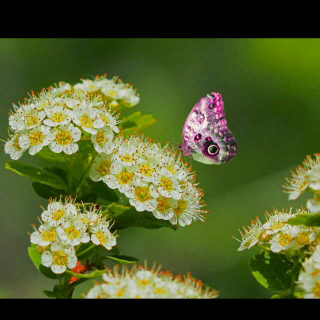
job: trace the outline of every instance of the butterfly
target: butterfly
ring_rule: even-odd
[[[219,165],[229,161],[234,158],[237,153],[237,142],[229,129],[225,118],[224,105],[221,94],[216,92],[211,92],[199,100],[188,115],[183,128],[182,137],[183,144],[179,146],[179,148],[185,156],[190,156],[195,160],[202,163]]]

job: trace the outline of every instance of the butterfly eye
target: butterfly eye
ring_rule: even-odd
[[[207,152],[211,155],[215,155],[219,153],[219,147],[217,145],[213,144],[214,145],[210,145],[207,150],[209,151]]]

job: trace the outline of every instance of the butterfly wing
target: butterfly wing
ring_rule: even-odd
[[[184,155],[193,157],[196,161],[208,164],[216,164],[218,165],[229,161],[237,154],[237,144],[231,132],[228,127],[225,117],[224,105],[221,94],[215,92],[211,92],[205,97],[201,98],[191,111],[184,125],[182,136],[183,143],[180,147]]]

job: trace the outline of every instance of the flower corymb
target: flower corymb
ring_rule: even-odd
[[[190,225],[194,220],[203,220],[205,212],[202,208],[204,205],[201,199],[203,195],[203,191],[197,187],[195,180],[194,174],[188,166],[174,150],[170,149],[168,145],[162,147],[158,144],[139,136],[124,137],[120,135],[114,139],[114,149],[112,155],[100,154],[91,168],[90,175],[91,179],[95,181],[101,180],[107,184],[109,188],[117,189],[128,197],[131,205],[135,207],[137,211],[145,211],[149,212],[159,219],[169,220],[173,224],[178,224],[182,226]]]
[[[38,246],[37,247],[41,252],[41,262],[45,267],[50,267],[53,272],[57,274],[64,273],[67,269],[71,270],[77,265],[77,252],[81,245],[91,242],[91,246],[102,246],[110,251],[116,244],[116,235],[110,231],[111,225],[107,217],[101,215],[101,211],[97,210],[95,206],[91,206],[87,211],[84,206],[76,203],[70,198],[66,198],[64,202],[60,199],[59,201],[55,200],[50,201],[47,209],[42,212],[40,221],[41,223],[40,227],[31,234],[31,243]]]
[[[117,265],[113,270],[108,270],[102,277],[104,282],[100,284],[98,283],[90,290],[86,296],[86,298],[165,298],[191,298],[195,299],[200,298],[216,298],[218,295],[218,291],[208,288],[209,287],[203,288],[202,282],[194,278],[189,274],[184,277],[177,275],[176,277],[170,272],[160,271],[160,267],[156,268],[155,264],[150,270],[145,266],[138,266],[134,265],[130,270],[125,267],[120,273]]]
[[[95,149],[99,153],[112,153],[114,146],[112,142],[115,133],[119,132],[119,114],[115,114],[115,110],[120,110],[122,106],[131,107],[138,103],[139,99],[134,90],[128,85],[115,78],[110,80],[100,76],[93,80],[86,80],[73,86],[69,84],[61,82],[58,86],[45,89],[38,94],[32,93],[24,103],[14,107],[9,118],[9,124],[12,135],[5,145],[5,151],[14,160],[19,159],[25,151],[29,150],[30,155],[34,155],[41,151],[43,147],[48,147],[52,152],[59,153],[63,152],[68,155],[76,153],[79,148],[77,141],[91,139]]]
[[[266,222],[263,223],[257,218],[251,222],[251,226],[245,227],[240,231],[242,239],[239,240],[241,244],[237,251],[241,251],[256,246],[261,246],[268,249],[273,252],[277,253],[282,252],[286,252],[289,250],[297,250],[307,245],[311,244],[315,241],[316,235],[320,232],[320,228],[316,227],[309,227],[301,225],[297,226],[293,226],[287,223],[289,219],[297,216],[300,214],[313,214],[304,210],[299,210],[295,213],[291,213],[291,209],[288,211],[281,211],[275,210],[271,213],[266,213]]]

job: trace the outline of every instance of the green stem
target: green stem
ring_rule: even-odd
[[[78,194],[81,189],[82,186],[89,173],[89,171],[93,163],[93,162],[97,156],[98,154],[94,149],[94,153],[93,151],[92,157],[88,165],[81,178],[78,186],[75,193]]]
[[[71,160],[66,156],[65,158],[66,160],[66,168],[67,178],[67,182],[70,195],[71,193],[72,195],[73,187],[72,170],[73,165],[73,161]]]
[[[82,255],[90,250],[95,246],[97,245],[93,244],[86,249],[81,252],[82,253],[77,254],[77,258],[78,257]]]
[[[294,294],[296,285],[296,281],[298,277],[301,266],[299,256],[296,256],[294,259],[292,271],[291,285],[290,290],[290,294]]]

